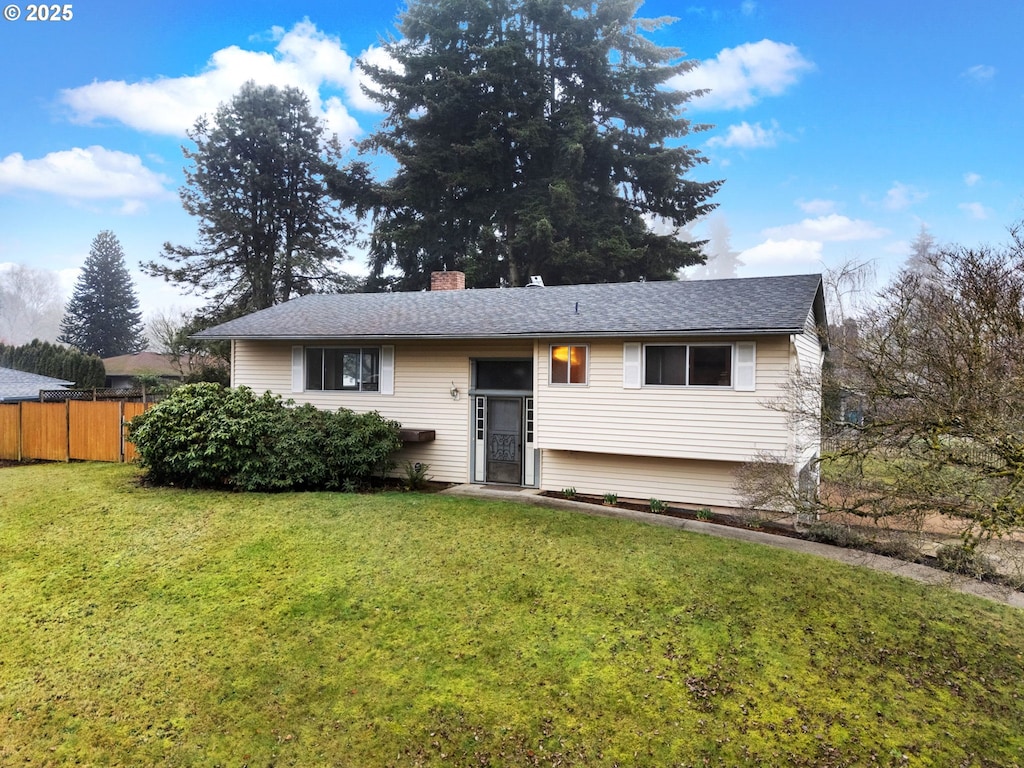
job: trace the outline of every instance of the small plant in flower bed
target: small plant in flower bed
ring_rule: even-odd
[[[656,514],[663,513],[667,510],[668,506],[665,502],[655,498],[651,498],[649,502],[649,508],[651,512]]]
[[[427,473],[431,465],[420,462],[411,462],[407,461],[404,466],[405,478],[405,486],[406,490],[413,491],[423,490],[426,486],[428,479]]]
[[[979,579],[993,576],[996,572],[990,559],[978,552],[961,544],[948,544],[940,547],[935,555],[939,567],[946,571]]]
[[[849,548],[861,548],[867,546],[868,540],[863,534],[847,524],[824,521],[809,525],[804,533],[805,538],[811,541]]]
[[[603,500],[605,505],[612,506],[616,505],[618,502],[618,494],[610,492],[604,494]]]
[[[712,513],[710,508],[706,507],[701,507],[696,512],[696,516],[698,520],[706,521],[712,519]]]
[[[568,487],[561,490],[563,496],[567,499],[572,499],[576,496],[577,492],[574,487]]]

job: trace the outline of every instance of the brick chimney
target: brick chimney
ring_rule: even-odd
[[[430,291],[465,290],[465,273],[458,271],[442,271],[431,273],[431,278]]]

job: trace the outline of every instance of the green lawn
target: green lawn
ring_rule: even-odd
[[[0,468],[0,765],[347,766],[691,766],[1018,766],[1024,764],[1024,611],[788,552],[628,522],[506,503],[432,495],[234,494],[141,488],[134,468],[94,463]]]

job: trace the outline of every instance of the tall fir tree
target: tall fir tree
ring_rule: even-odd
[[[390,115],[363,147],[384,151],[398,161],[397,174],[381,188],[371,248],[371,287],[424,288],[433,269],[465,269],[469,285],[523,284],[534,273],[551,283],[670,279],[679,268],[704,261],[698,244],[684,242],[679,235],[684,225],[714,208],[708,201],[721,182],[696,182],[685,177],[704,157],[680,143],[695,127],[681,115],[692,94],[670,87],[669,80],[695,66],[677,50],[659,47],[643,36],[664,22],[635,18],[641,0],[559,0],[413,0],[400,18],[401,39],[386,45],[398,68],[361,65],[374,83],[368,90]],[[651,220],[668,224],[668,231],[655,232]]]
[[[925,224],[921,224],[918,235],[910,245],[910,253],[904,265],[905,270],[930,280],[937,276],[938,268],[937,261],[940,251],[937,241],[932,235]]]
[[[208,320],[224,319],[268,307],[303,294],[343,289],[351,279],[338,270],[358,232],[345,210],[368,172],[360,162],[341,170],[336,164],[340,152],[335,141],[326,139],[322,124],[311,113],[307,97],[297,88],[258,85],[250,81],[211,117],[199,118],[189,136],[196,146],[182,150],[192,165],[185,169],[187,184],[179,191],[185,211],[198,219],[198,246],[164,245],[163,260],[144,263],[142,269],[207,297],[210,302],[201,314]]]
[[[94,238],[82,272],[76,283],[61,323],[58,341],[71,345],[85,353],[103,358],[136,352],[145,348],[144,328],[133,281],[125,265],[124,252],[115,234],[108,230],[100,233]]]

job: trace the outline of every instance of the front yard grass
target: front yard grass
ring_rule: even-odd
[[[231,494],[142,487],[132,466],[51,463],[0,470],[0,765],[347,766],[551,765],[1019,766],[1024,764],[1024,612],[955,593],[784,551],[629,522],[501,502],[419,494]]]

